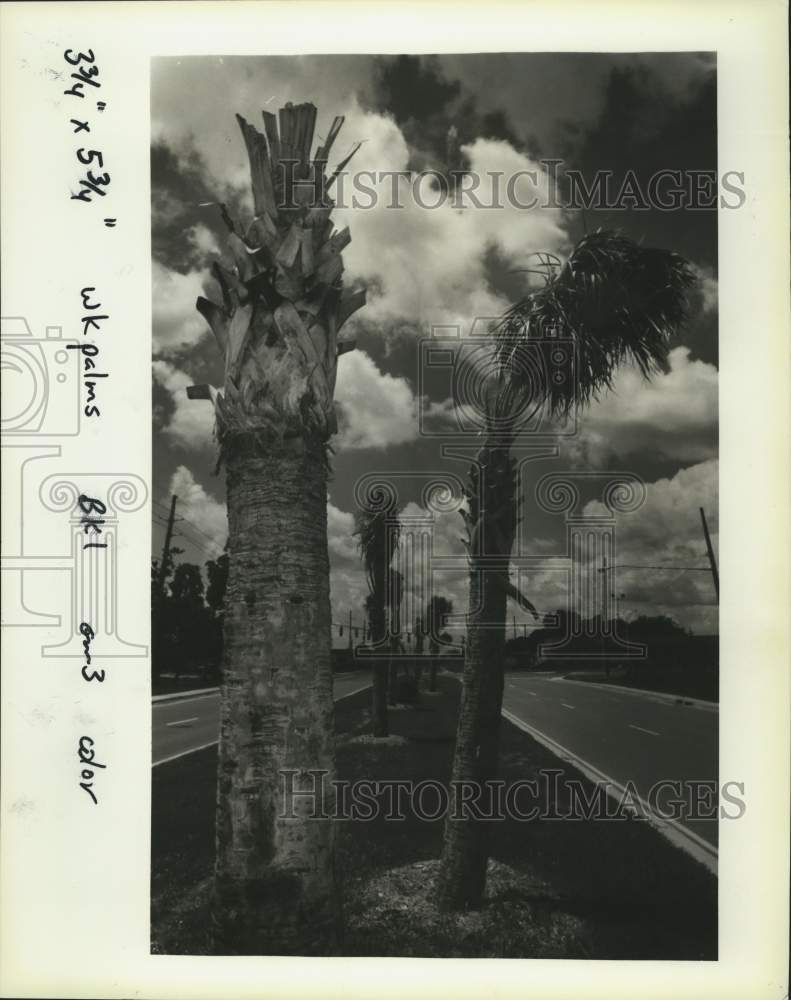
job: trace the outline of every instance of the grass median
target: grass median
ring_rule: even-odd
[[[433,904],[432,886],[442,842],[443,819],[425,820],[406,809],[404,820],[386,820],[382,812],[369,821],[339,821],[337,862],[346,924],[343,954],[366,956],[484,957],[711,960],[717,958],[717,880],[640,820],[506,820],[493,824],[487,895],[483,909],[459,915],[439,914]],[[174,954],[210,954],[211,879],[213,862],[216,748],[208,748],[153,770],[151,923],[153,952]],[[460,688],[456,678],[440,676],[437,696],[424,696],[417,706],[390,711],[390,740],[370,740],[369,691],[360,692],[335,704],[339,778],[351,782],[361,779],[449,782]],[[542,770],[564,768],[570,777],[586,780],[519,729],[503,719],[500,778],[507,782],[536,778]],[[568,803],[556,802],[557,811],[564,813]]]

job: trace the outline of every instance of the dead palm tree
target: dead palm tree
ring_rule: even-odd
[[[365,568],[369,592],[366,604],[369,620],[371,643],[375,648],[372,666],[372,724],[374,737],[385,737],[389,734],[387,709],[388,681],[388,657],[385,651],[387,632],[388,608],[392,619],[393,579],[390,564],[399,542],[400,524],[397,513],[387,509],[377,510],[361,510],[355,516],[355,534],[358,538],[358,546]]]
[[[244,226],[221,206],[233,265],[213,269],[222,297],[218,304],[199,297],[197,307],[211,328],[225,362],[222,390],[193,386],[188,395],[214,401],[215,431],[227,476],[229,574],[227,583],[216,828],[216,949],[224,953],[320,954],[334,948],[340,924],[334,869],[334,831],[331,821],[309,818],[315,806],[309,797],[291,797],[288,789],[313,791],[312,770],[326,773],[325,795],[329,796],[335,767],[331,662],[331,627],[327,533],[327,440],[336,427],[333,398],[338,355],[347,347],[337,339],[342,324],[364,301],[364,292],[343,293],[341,252],[351,239],[347,230],[333,231],[326,160],[344,119],[336,118],[323,144],[311,154],[317,109],[312,104],[286,105],[276,116],[263,111],[263,133],[237,115],[248,153],[255,216]]]
[[[507,597],[536,612],[509,582],[509,563],[516,525],[514,462],[509,451],[525,422],[542,411],[561,418],[610,388],[616,367],[631,360],[646,378],[665,364],[670,339],[686,318],[686,294],[695,280],[689,264],[677,254],[665,250],[644,248],[619,233],[600,231],[581,239],[564,265],[550,255],[541,256],[546,282],[514,306],[492,330],[493,367],[484,395],[486,420],[481,448],[470,471],[468,510],[464,515],[468,533],[470,584],[468,630],[463,689],[452,774],[451,808],[447,819],[437,889],[437,905],[448,911],[480,906],[486,879],[489,824],[454,813],[453,782],[476,782],[480,788],[496,777],[503,690],[503,655]],[[557,381],[550,376],[552,353],[564,342],[573,346],[574,366],[573,377]]]

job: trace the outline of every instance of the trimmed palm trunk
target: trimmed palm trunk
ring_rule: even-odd
[[[335,119],[326,141],[310,159],[316,111],[312,104],[281,108],[278,118],[264,111],[264,134],[237,115],[249,156],[255,216],[247,226],[233,219],[222,205],[233,267],[213,267],[222,295],[221,305],[200,297],[197,306],[215,334],[225,365],[222,390],[200,385],[187,390],[191,398],[212,399],[221,460],[226,465],[229,541],[217,804],[214,930],[216,952],[226,954],[326,954],[336,949],[342,928],[334,868],[334,830],[331,820],[313,817],[332,813],[329,796],[335,772],[327,525],[327,440],[336,428],[333,399],[341,324],[364,302],[364,292],[342,293],[342,249],[350,241],[348,231],[334,232],[324,166],[343,119]]]
[[[503,695],[503,662],[507,597],[510,589],[508,569],[515,528],[513,468],[508,447],[491,438],[479,453],[470,475],[468,527],[470,531],[469,554],[469,607],[463,685],[451,781],[450,800],[437,885],[437,904],[441,910],[463,910],[480,906],[483,896],[489,852],[490,822],[479,817],[476,809],[486,810],[490,801],[490,783],[497,777],[500,725]],[[474,790],[475,800],[464,802],[463,785]],[[432,691],[435,686],[436,668],[432,660]]]
[[[372,732],[375,737],[385,737],[389,735],[389,726],[387,704],[387,685],[388,679],[387,672],[388,660],[380,651],[375,657],[372,664]],[[383,594],[370,595],[370,614],[371,636],[374,645],[383,643],[386,637],[386,621],[385,598]]]
[[[359,540],[358,545],[365,566],[369,592],[366,602],[374,654],[372,665],[372,728],[374,737],[386,737],[389,733],[387,705],[388,685],[388,658],[384,653],[384,646],[387,636],[388,580],[391,576],[389,567],[400,537],[400,523],[397,514],[389,509],[363,509],[356,514],[356,534]]]
[[[537,254],[546,281],[509,310],[492,331],[494,373],[487,388],[487,439],[472,469],[466,518],[469,535],[470,599],[463,690],[452,776],[453,782],[470,782],[482,808],[487,807],[487,784],[496,778],[503,688],[503,661],[507,596],[511,596],[538,619],[536,609],[509,583],[508,568],[515,530],[514,475],[509,451],[515,436],[530,423],[519,416],[525,404],[532,416],[543,411],[561,417],[610,388],[615,368],[628,359],[647,378],[666,362],[669,342],[686,318],[686,293],[696,280],[688,262],[674,252],[642,246],[618,233],[598,231],[581,239],[564,265],[552,254]],[[448,911],[481,906],[485,885],[491,822],[463,810],[457,787],[452,789],[436,892],[439,907]],[[558,358],[570,362],[563,370]]]
[[[415,666],[415,676],[416,688],[419,694],[421,688],[423,669],[424,641],[425,635],[422,619],[418,615],[415,625],[415,653],[416,657]]]
[[[315,954],[332,950],[337,943],[340,919],[334,868],[334,828],[330,819],[310,819],[310,813],[330,815],[329,782],[335,775],[330,630],[329,566],[326,539],[326,464],[322,442],[294,438],[260,452],[251,441],[226,447],[230,559],[225,622],[225,660],[222,693],[217,809],[216,948],[220,953]],[[315,799],[284,794],[290,789],[318,792]],[[299,777],[306,768],[327,776],[323,789],[317,776]]]
[[[437,659],[439,651],[438,645],[435,640],[431,640],[430,645],[430,661],[429,684],[429,692],[436,692],[437,670]]]

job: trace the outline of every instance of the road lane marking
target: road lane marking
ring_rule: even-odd
[[[156,761],[152,761],[152,767],[167,763],[187,755],[193,753],[206,749],[219,743],[219,738],[198,746],[190,748]],[[339,701],[372,686],[370,680],[367,683],[354,690],[333,698],[334,701]],[[154,704],[154,708],[159,707]]]
[[[214,698],[219,699],[219,691],[215,691],[188,698],[175,699],[172,701],[162,701],[151,704],[153,710],[171,707],[175,704],[182,705],[186,705],[192,702]]]
[[[565,703],[561,703],[562,706],[567,708],[568,709],[575,709],[575,706]]]
[[[174,721],[166,723],[166,726],[170,727],[177,726],[185,726],[189,725],[194,722],[199,721],[199,717],[194,717],[187,719]]]
[[[536,692],[530,690],[526,690],[526,694],[527,693],[535,697],[539,696],[536,693]]]
[[[217,745],[220,739],[216,739],[200,746],[191,748],[153,762],[152,767],[167,763],[184,756]]]
[[[661,734],[652,730],[648,729],[632,724],[628,724],[628,727],[642,732],[654,736],[660,736]]]
[[[333,700],[337,702],[343,699],[351,696],[357,693],[370,687],[372,682],[368,681],[367,683],[349,692],[335,696],[334,696]]]
[[[719,711],[719,703],[700,699],[693,699],[685,696],[627,687],[608,683],[600,682],[581,681],[566,677],[554,677],[552,681],[561,681],[567,684],[581,686],[590,690],[599,690],[612,696],[623,695],[641,698],[645,700],[674,707],[683,706],[716,713]]]
[[[657,816],[640,795],[636,796],[648,818],[647,822],[658,832],[676,846],[680,848],[716,875],[718,866],[718,849],[694,832],[673,819]],[[569,763],[595,783],[604,785],[605,793],[617,802],[622,800],[626,792],[626,788],[591,764],[569,750],[548,736],[503,707],[502,715],[518,728],[530,735],[561,759]]]

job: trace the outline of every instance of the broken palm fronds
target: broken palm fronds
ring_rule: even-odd
[[[195,305],[211,329],[226,364],[222,390],[193,387],[189,398],[212,400],[215,410],[216,435],[222,447],[228,435],[264,433],[281,439],[315,433],[325,442],[337,428],[333,401],[338,356],[354,347],[354,342],[337,338],[342,326],[366,302],[364,289],[344,290],[342,252],[351,239],[347,228],[336,233],[330,217],[335,204],[327,195],[326,159],[344,120],[336,116],[326,141],[320,145],[311,161],[316,119],[316,106],[309,103],[281,108],[277,116],[263,110],[263,133],[237,114],[248,155],[255,216],[246,226],[232,218],[224,204],[215,202],[228,228],[229,265],[213,264],[212,272],[220,291],[221,305],[200,296]]]
[[[567,415],[574,404],[584,404],[612,385],[612,375],[619,364],[630,359],[645,377],[665,367],[670,340],[687,317],[687,295],[696,280],[690,264],[681,256],[668,250],[643,247],[621,233],[600,230],[581,239],[563,266],[553,255],[539,255],[545,284],[514,305],[494,328],[500,372],[513,390],[547,406],[552,414]],[[573,355],[570,377],[555,378],[564,340]]]

